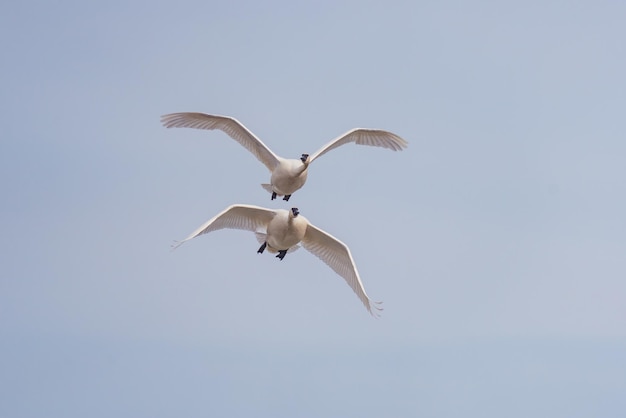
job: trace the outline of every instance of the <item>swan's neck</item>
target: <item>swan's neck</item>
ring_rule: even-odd
[[[306,171],[308,167],[308,163],[302,163],[301,165],[297,167],[295,171],[296,175],[300,175]]]

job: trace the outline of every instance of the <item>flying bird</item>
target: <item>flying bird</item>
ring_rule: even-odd
[[[270,184],[262,184],[262,187],[272,194],[270,199],[274,200],[278,196],[284,196],[283,200],[288,201],[292,194],[303,186],[306,182],[309,165],[317,158],[329,151],[342,145],[353,142],[360,145],[375,146],[399,151],[408,146],[408,142],[393,133],[382,130],[358,128],[349,131],[329,142],[312,155],[303,153],[299,159],[286,159],[277,155],[239,121],[232,117],[199,113],[186,112],[169,114],[161,116],[161,122],[166,128],[181,127],[212,130],[216,129],[224,132],[247,149],[261,162],[266,166],[271,173]]]
[[[256,206],[237,204],[228,207],[205,223],[183,240],[175,243],[173,247],[177,248],[185,242],[201,235],[225,228],[253,231],[261,245],[256,253],[262,253],[266,250],[270,253],[277,253],[276,257],[283,261],[287,253],[294,251],[301,246],[319,258],[344,279],[356,294],[370,314],[377,316],[382,309],[378,306],[380,302],[372,302],[366,293],[355,264],[349,249],[344,243],[326,232],[313,225],[304,217],[300,214],[298,208],[272,210]]]

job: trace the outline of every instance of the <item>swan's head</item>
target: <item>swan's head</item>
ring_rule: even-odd
[[[309,161],[309,154],[303,153],[301,156],[300,160],[306,165],[308,165]]]
[[[297,208],[292,208],[290,214],[293,218],[297,217],[299,214],[299,209]]]

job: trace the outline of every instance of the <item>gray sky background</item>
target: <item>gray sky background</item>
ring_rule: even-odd
[[[405,2],[219,2],[205,1],[11,2],[0,12],[1,92],[0,182],[2,189],[0,260],[0,417],[383,417],[622,417],[626,415],[626,186],[626,82],[626,4],[616,1],[500,1]],[[258,256],[254,235],[241,231],[219,231],[191,241],[172,254],[169,246],[233,202],[279,208],[298,206],[307,219],[349,244],[368,293],[385,305],[381,320],[372,319],[343,280],[305,250],[290,254],[282,263],[269,255]],[[343,146],[314,162],[307,185],[288,202],[272,201],[259,184],[270,180],[267,171],[251,154],[221,132],[162,128],[159,116],[177,111],[197,111],[235,116],[281,156],[296,157],[357,126],[390,130],[411,142],[404,153],[357,146]]]

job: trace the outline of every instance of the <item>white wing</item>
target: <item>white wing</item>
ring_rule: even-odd
[[[375,146],[390,149],[394,151],[399,151],[408,146],[408,142],[402,138],[388,131],[371,129],[356,128],[334,139],[325,145],[309,158],[311,163],[314,160],[329,151],[342,145],[352,142],[361,145]]]
[[[301,243],[304,248],[319,258],[344,279],[360,299],[370,313],[375,316],[379,316],[377,311],[383,310],[378,306],[379,302],[372,302],[366,293],[360,278],[355,264],[348,247],[342,242],[331,235],[309,223],[306,233]]]
[[[264,143],[235,118],[224,116],[199,113],[185,112],[168,114],[161,117],[161,123],[167,128],[178,127],[212,130],[217,129],[224,132],[247,149],[272,172],[280,158],[269,149]]]
[[[246,230],[254,232],[264,229],[277,212],[257,206],[247,205],[232,205],[205,223],[183,240],[176,243],[173,247],[175,249],[187,241],[206,233],[224,228]]]

